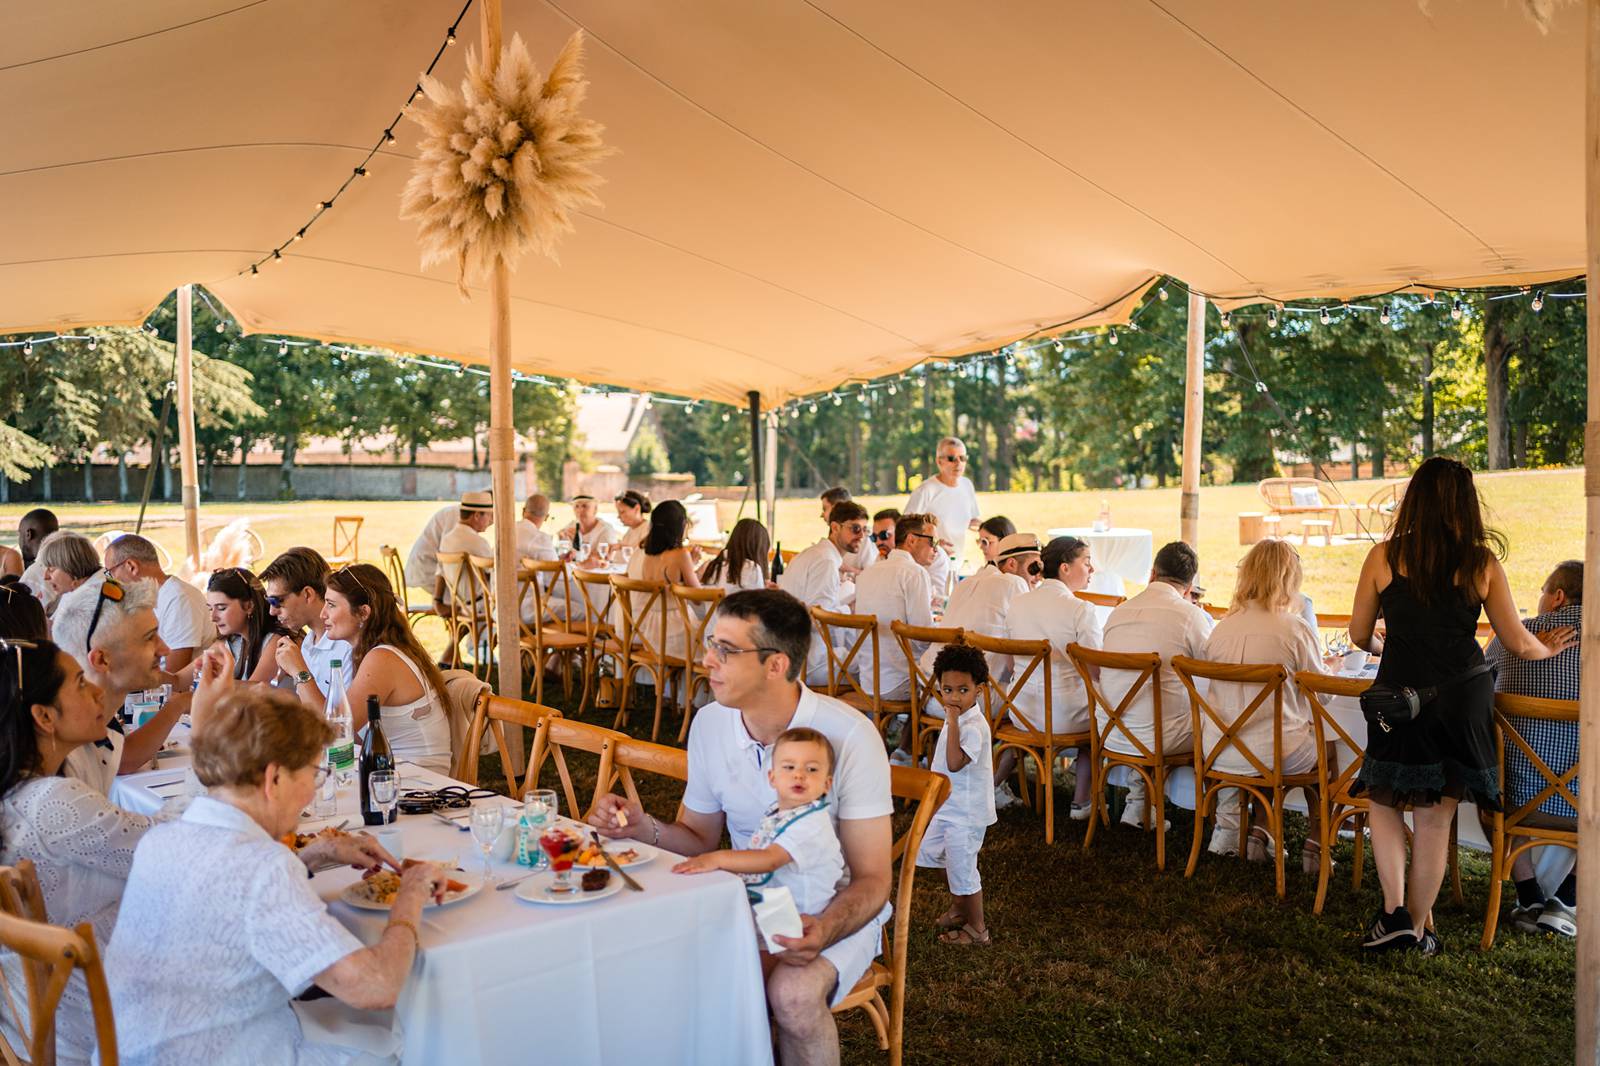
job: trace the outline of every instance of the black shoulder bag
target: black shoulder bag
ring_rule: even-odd
[[[1376,726],[1384,732],[1390,732],[1394,726],[1407,724],[1415,720],[1423,707],[1434,700],[1443,691],[1468,681],[1494,669],[1487,663],[1480,664],[1435,686],[1419,688],[1395,685],[1385,682],[1374,682],[1359,697],[1361,708],[1369,727]]]

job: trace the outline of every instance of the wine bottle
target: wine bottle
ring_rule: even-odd
[[[368,723],[361,749],[359,764],[359,792],[360,804],[364,825],[382,825],[395,819],[393,808],[386,812],[381,805],[374,803],[370,795],[370,777],[376,771],[395,770],[395,760],[380,724],[381,710],[377,696],[372,695],[367,698]]]
[[[772,578],[775,582],[784,572],[784,567],[783,556],[781,548],[781,541],[776,545],[774,553],[771,570]]]

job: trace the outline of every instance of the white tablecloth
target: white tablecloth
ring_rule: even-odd
[[[424,910],[419,959],[394,1013],[404,1034],[403,1063],[432,1065],[509,1062],[770,1064],[773,1059],[754,928],[742,881],[730,874],[674,875],[670,868],[676,857],[666,854],[630,872],[645,888],[642,894],[624,890],[592,904],[541,906],[489,888],[455,905]],[[407,857],[455,860],[472,881],[482,876],[480,854],[470,835],[427,816],[399,816]],[[128,809],[152,810],[182,786],[185,758],[164,760],[157,770],[118,779],[113,798]],[[355,870],[318,872],[314,883],[336,917],[368,944],[380,936],[386,916],[335,902],[341,889],[356,878]],[[403,787],[435,787],[450,780],[402,763]],[[497,878],[515,877],[529,870],[512,862],[491,864]],[[345,790],[336,819],[353,815],[357,805],[353,790]]]
[[[1086,591],[1119,596],[1126,594],[1125,581],[1141,585],[1147,583],[1153,560],[1153,532],[1147,529],[1117,528],[1098,532],[1089,527],[1065,527],[1048,529],[1048,539],[1069,535],[1089,543],[1095,572]]]

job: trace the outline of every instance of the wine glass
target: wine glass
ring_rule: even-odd
[[[600,542],[595,545],[595,553],[598,560],[603,568],[607,563],[612,545],[608,542]]]
[[[369,794],[371,803],[384,814],[384,824],[392,823],[395,817],[394,811],[399,795],[399,774],[393,770],[372,771],[368,779]]]
[[[635,549],[630,545],[622,545],[619,549],[621,563],[625,568],[629,565]]]
[[[554,790],[546,789],[531,790],[524,795],[521,819],[523,830],[529,834],[532,844],[530,851],[533,858],[532,866],[536,869],[548,869],[549,858],[537,841],[546,829],[556,823],[559,810],[557,795]]]
[[[504,826],[505,818],[505,808],[497,803],[485,803],[473,807],[471,813],[471,833],[482,854],[485,884],[494,882],[489,862],[489,856]]]

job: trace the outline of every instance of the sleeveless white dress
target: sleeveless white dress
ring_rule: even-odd
[[[425,695],[416,700],[400,705],[380,705],[382,729],[397,760],[404,759],[428,769],[448,775],[452,767],[451,739],[448,718],[439,694],[434,693],[421,669],[399,647],[382,645],[373,650],[387,650],[400,660],[418,681]]]

